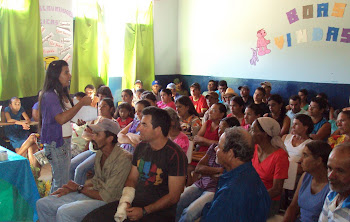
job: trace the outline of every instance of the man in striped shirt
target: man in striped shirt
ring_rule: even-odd
[[[335,147],[331,153],[328,160],[328,178],[331,190],[326,199],[321,213],[319,218],[319,222],[330,222],[337,221],[341,222],[350,221],[350,143],[344,143]]]

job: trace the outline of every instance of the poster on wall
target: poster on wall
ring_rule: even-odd
[[[70,68],[72,64],[73,48],[73,21],[72,0],[39,0],[40,13],[40,17],[42,37],[43,50],[45,70],[52,61],[57,60],[65,60],[69,64]]]

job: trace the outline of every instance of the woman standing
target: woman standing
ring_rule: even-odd
[[[72,129],[70,123],[70,121],[82,107],[90,105],[92,101],[90,97],[86,96],[79,101],[75,106],[70,98],[68,88],[70,84],[71,76],[68,65],[68,63],[62,60],[54,61],[48,67],[41,95],[39,101],[39,105],[41,136],[41,141],[44,145],[45,150],[45,154],[49,161],[52,169],[52,175],[53,179],[51,189],[51,193],[55,191],[69,181],[69,170],[71,155],[71,141]]]

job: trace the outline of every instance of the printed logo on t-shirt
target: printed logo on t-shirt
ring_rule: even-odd
[[[137,162],[137,166],[139,174],[139,179],[140,181],[144,181],[145,186],[152,185],[157,185],[162,184],[163,180],[161,177],[161,175],[163,172],[161,168],[157,168],[157,165],[149,161],[144,161],[143,159],[139,159]]]

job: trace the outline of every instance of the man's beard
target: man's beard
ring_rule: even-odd
[[[93,149],[97,151],[97,150],[101,150],[104,146],[105,148],[105,144],[100,147],[98,145],[96,141],[92,140],[91,139],[92,146],[93,144]]]

